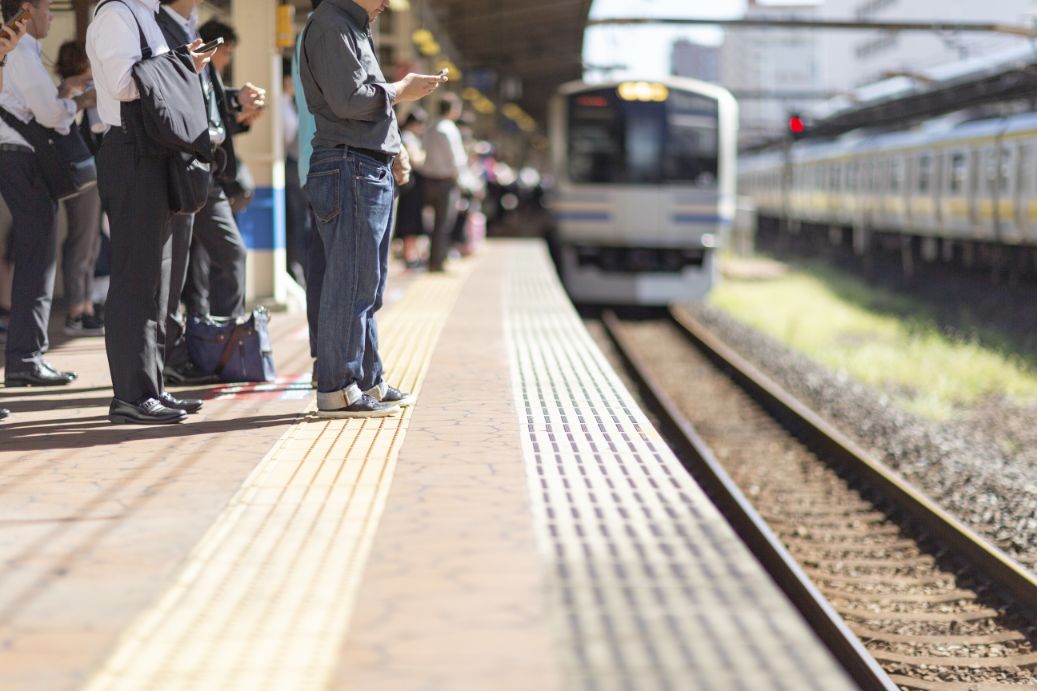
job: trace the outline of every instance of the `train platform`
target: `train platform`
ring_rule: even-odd
[[[208,399],[204,411],[181,425],[157,428],[113,427],[105,418],[110,392],[102,340],[88,338],[56,344],[50,359],[82,374],[70,388],[3,390],[1,404],[15,413],[0,431],[0,689],[75,689],[451,691],[586,689],[771,689],[840,691],[854,686],[668,449],[598,349],[561,289],[541,242],[495,241],[453,273],[395,281],[379,324],[390,382],[418,394],[418,403],[398,417],[364,421],[315,418],[305,322],[300,315],[277,314],[271,323],[280,378],[273,385],[224,385],[189,392]]]

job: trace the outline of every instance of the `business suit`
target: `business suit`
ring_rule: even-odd
[[[177,376],[176,371],[190,366],[184,335],[185,324],[179,310],[182,293],[186,298],[187,313],[201,315],[240,316],[244,310],[245,248],[225,194],[214,175],[206,204],[196,215],[176,215],[173,225],[171,283],[168,301],[166,360],[167,374],[174,381]],[[215,68],[211,64],[206,67],[207,74],[200,79],[210,120],[210,132],[216,142],[222,139],[223,155],[218,155],[218,160],[232,161],[233,147],[226,123],[226,92]],[[155,17],[169,46],[189,44],[192,39],[185,27],[186,21],[165,6]],[[200,244],[209,258],[208,267],[193,266],[191,244]]]
[[[139,62],[169,50],[154,18],[158,0],[121,0],[99,3],[87,33],[87,48],[97,89],[99,115],[109,127],[97,157],[99,192],[109,219],[111,246],[111,281],[105,313],[106,346],[115,396],[109,408],[109,419],[115,423],[150,424],[178,423],[203,406],[201,400],[178,400],[164,390],[162,376],[172,251],[172,218],[169,194],[169,153],[155,143],[144,127],[144,112],[139,93],[130,74]],[[177,102],[176,108],[191,107]]]

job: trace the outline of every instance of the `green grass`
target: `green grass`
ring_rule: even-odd
[[[1037,402],[1037,367],[1032,353],[1026,357],[1002,347],[980,344],[997,342],[996,336],[964,338],[944,334],[923,308],[905,297],[871,287],[859,280],[820,266],[793,267],[785,274],[765,280],[724,279],[710,297],[711,304],[836,371],[841,372],[890,396],[902,408],[930,419],[943,420],[989,396],[1002,396],[1019,403]]]

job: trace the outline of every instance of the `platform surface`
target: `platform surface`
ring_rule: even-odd
[[[175,428],[143,429],[110,426],[103,418],[109,395],[102,341],[79,340],[57,346],[51,360],[85,374],[72,390],[3,390],[3,402],[16,416],[0,430],[0,689],[319,689],[447,691],[529,689],[845,689],[854,688],[663,443],[597,349],[565,297],[538,241],[499,241],[451,274],[401,282],[379,322],[390,381],[419,394],[418,405],[395,418],[361,422],[313,418],[305,324],[299,316],[276,315],[273,324],[281,380],[277,385],[212,388],[204,413]]]

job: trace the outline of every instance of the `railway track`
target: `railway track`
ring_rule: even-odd
[[[741,535],[864,689],[901,689],[913,691],[999,691],[1037,685],[1037,579],[930,502],[721,343],[688,314],[674,308],[667,319],[626,322],[607,312],[602,323],[675,449]]]

